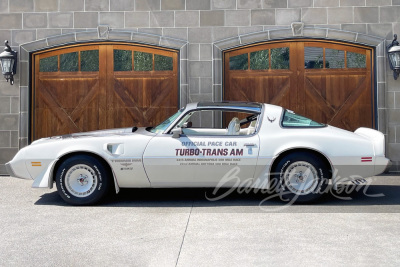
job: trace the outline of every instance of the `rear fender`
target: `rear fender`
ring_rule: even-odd
[[[383,134],[383,133],[373,129],[365,128],[362,127],[357,129],[354,133],[365,138],[369,140],[373,145],[375,156],[385,156],[385,138]]]

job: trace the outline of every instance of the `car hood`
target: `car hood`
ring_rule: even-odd
[[[130,134],[137,131],[138,130],[137,126],[132,128],[125,128],[111,129],[94,131],[78,133],[76,133],[64,135],[57,137],[51,137],[54,138],[59,138],[66,139],[71,138],[90,137],[103,137],[113,135],[121,135]]]
[[[154,134],[146,130],[146,128],[142,127],[135,127],[131,128],[123,128],[103,130],[94,131],[77,133],[68,134],[66,135],[56,136],[45,138],[40,139],[35,141],[30,144],[33,145],[40,143],[45,143],[58,140],[78,139],[85,138],[96,138],[114,136],[119,136],[136,134],[147,135],[154,135]]]

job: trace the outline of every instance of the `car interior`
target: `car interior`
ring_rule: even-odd
[[[176,128],[182,128],[182,133],[185,135],[200,135],[215,136],[222,135],[220,136],[251,135],[255,133],[259,114],[256,114],[243,112],[220,110],[202,110],[190,112],[185,116],[182,119],[176,126]]]

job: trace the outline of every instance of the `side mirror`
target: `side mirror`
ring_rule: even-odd
[[[176,128],[172,130],[173,135],[171,136],[174,138],[179,138],[181,136],[182,132],[182,128]]]

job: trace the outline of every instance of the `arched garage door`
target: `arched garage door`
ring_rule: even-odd
[[[53,50],[34,54],[34,83],[32,97],[32,117],[31,134],[32,140],[44,137],[86,131],[111,128],[138,126],[151,126],[159,123],[167,116],[176,112],[178,105],[178,62],[177,52],[173,50],[164,50],[152,47],[116,44],[110,44],[83,45]]]
[[[268,43],[224,52],[224,100],[256,101],[279,105],[309,117],[317,121],[330,124],[344,129],[353,130],[362,126],[374,128],[374,109],[373,76],[371,72],[373,65],[372,55],[373,51],[371,48],[340,43],[316,41],[291,41],[293,42]]]

